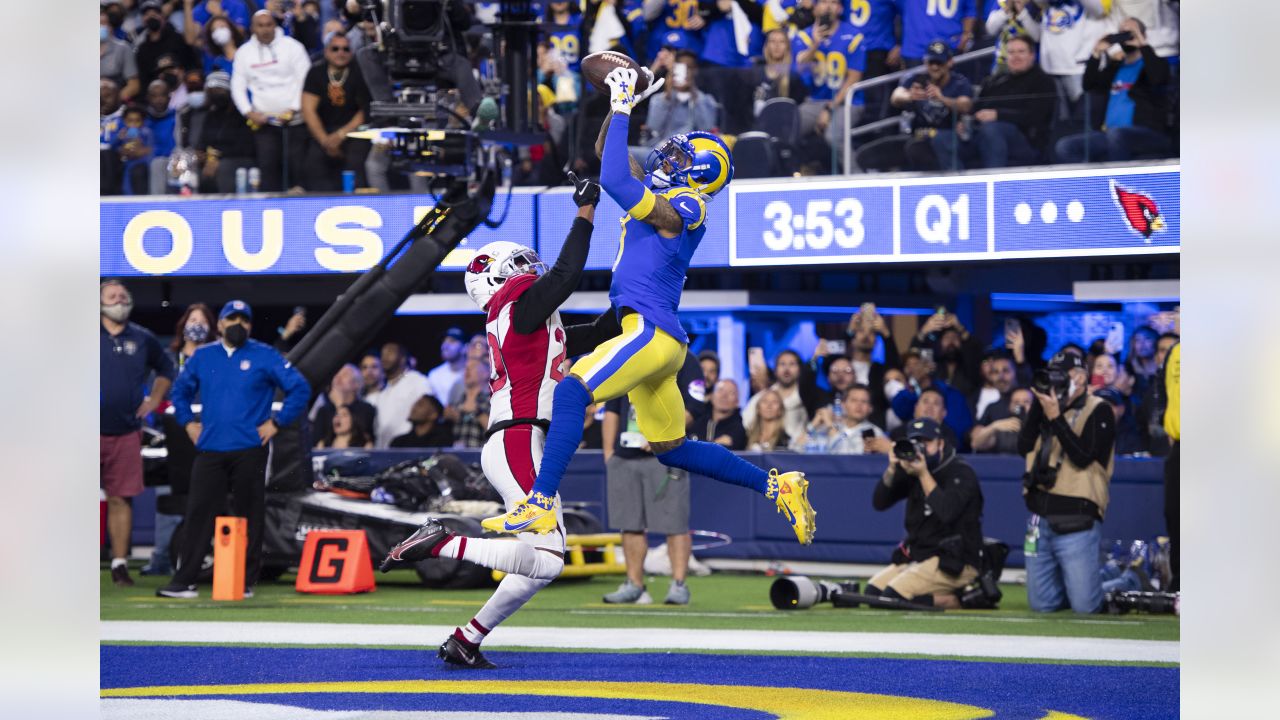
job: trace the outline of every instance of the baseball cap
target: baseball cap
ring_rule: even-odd
[[[463,343],[467,342],[467,337],[461,329],[456,327],[451,327],[444,333],[444,337],[451,338]]]
[[[206,90],[216,88],[230,89],[230,75],[224,71],[216,71],[209,74],[205,81],[204,86]]]
[[[945,62],[951,59],[952,55],[952,51],[949,45],[943,40],[935,40],[927,46],[924,56],[925,61]]]
[[[1053,370],[1068,371],[1074,369],[1084,369],[1083,359],[1074,353],[1062,352],[1058,352],[1052,357],[1048,363],[1048,369]]]
[[[163,13],[163,2],[160,0],[144,0],[139,6],[139,14],[144,13],[149,10],[154,10]]]
[[[252,322],[252,311],[250,306],[242,300],[233,300],[226,303],[221,310],[219,314],[219,320],[225,319],[233,315],[242,315]]]
[[[936,440],[942,437],[942,431],[940,425],[934,420],[930,418],[918,418],[913,420],[909,423],[906,435],[908,439]]]

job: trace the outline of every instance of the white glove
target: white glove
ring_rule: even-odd
[[[638,102],[634,92],[638,76],[636,72],[630,68],[618,67],[611,71],[605,78],[605,83],[610,87],[610,103],[612,111],[628,115]]]
[[[659,91],[665,83],[665,77],[660,79],[655,82],[654,77],[654,73],[648,68],[642,66],[642,71],[647,78],[648,82],[648,87],[639,96],[636,100],[636,105],[642,102]]]

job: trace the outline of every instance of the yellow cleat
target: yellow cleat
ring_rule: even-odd
[[[480,522],[483,528],[494,532],[514,534],[526,532],[532,532],[540,534],[548,534],[557,528],[557,521],[554,509],[546,509],[535,503],[526,502],[519,505],[512,511],[504,515],[488,518]]]
[[[774,469],[770,471],[769,490],[776,503],[778,512],[784,515],[795,531],[798,541],[804,545],[811,544],[816,527],[816,513],[807,498],[808,481],[802,472],[796,471],[780,474]]]

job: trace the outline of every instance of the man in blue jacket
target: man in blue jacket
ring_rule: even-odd
[[[186,539],[181,552],[181,564],[169,584],[157,590],[158,597],[197,598],[196,580],[213,535],[214,521],[229,490],[235,496],[231,513],[248,519],[248,542],[245,577],[246,597],[251,597],[260,566],[264,519],[266,473],[269,457],[268,444],[282,426],[290,425],[305,410],[311,390],[303,375],[270,346],[250,339],[252,310],[244,301],[232,300],[221,309],[218,324],[221,340],[198,348],[179,375],[171,394],[177,422],[185,428],[196,446],[186,520]],[[276,387],[286,393],[281,410],[273,416],[272,404]],[[198,390],[202,401],[201,422],[195,421],[191,401]]]

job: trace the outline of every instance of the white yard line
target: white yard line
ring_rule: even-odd
[[[594,649],[640,649],[835,652],[1091,661],[1179,662],[1179,643],[1163,641],[1034,636],[996,636],[965,634],[889,633],[640,628],[628,629],[521,627],[497,627],[486,641],[486,648],[513,647]],[[182,642],[435,647],[454,627],[441,625],[407,625],[251,622],[101,621],[101,641]]]

